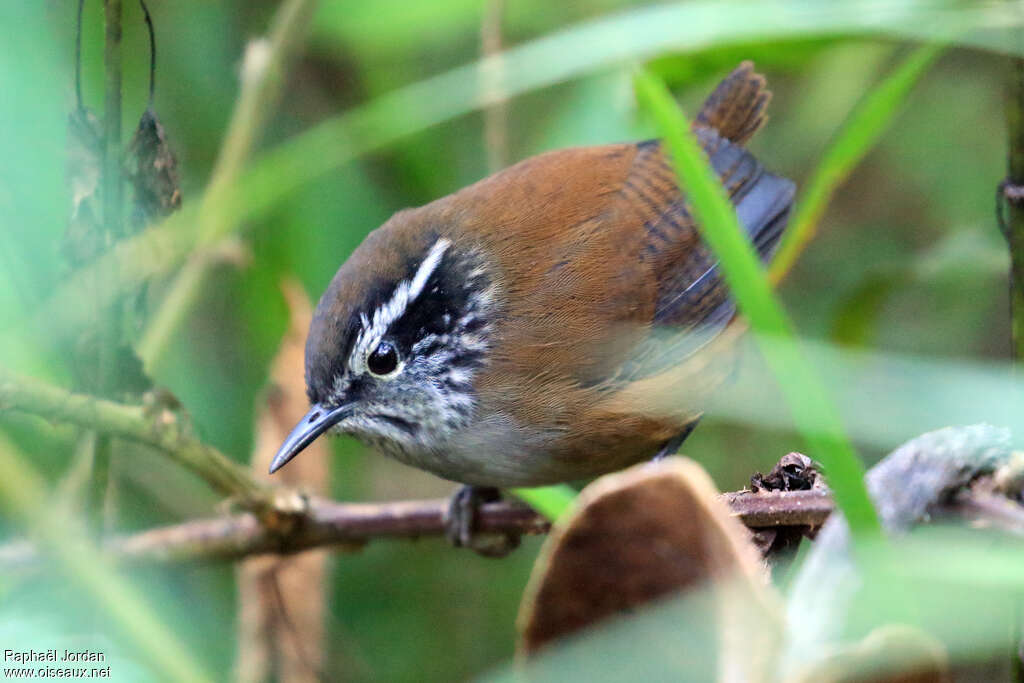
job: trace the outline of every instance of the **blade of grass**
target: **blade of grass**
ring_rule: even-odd
[[[236,224],[235,213],[229,197],[234,193],[236,183],[274,109],[284,85],[286,64],[301,44],[315,7],[313,0],[287,0],[278,9],[268,38],[251,42],[247,48],[242,71],[241,88],[227,133],[207,187],[200,201],[195,231],[197,248],[208,247],[225,232],[222,226]],[[148,324],[136,350],[150,375],[163,355],[172,336],[202,290],[211,262],[200,253],[186,263]]]
[[[780,282],[791,269],[816,232],[817,227],[834,193],[872,148],[901,109],[911,89],[943,50],[942,44],[921,46],[902,62],[896,69],[861,100],[829,146],[796,204],[796,213],[791,225],[783,234],[778,251],[769,269],[769,279],[774,283]]]
[[[573,488],[567,485],[552,486],[529,488],[519,488],[511,489],[511,493],[525,502],[536,511],[550,520],[555,521],[565,513],[571,506],[577,494]]]
[[[792,325],[772,291],[755,252],[743,229],[725,192],[699,144],[690,131],[690,125],[662,81],[642,69],[636,77],[636,90],[641,104],[652,116],[670,152],[680,186],[685,190],[702,236],[717,256],[725,279],[737,303],[759,340],[772,340],[760,347],[790,406],[796,426],[810,447],[810,453],[823,464],[836,500],[854,531],[861,534],[879,531],[879,522],[863,481],[865,470],[845,434],[842,422],[824,387],[802,355]]]
[[[0,435],[0,504],[10,516],[16,518],[33,531],[37,541],[58,563],[68,578],[105,610],[127,638],[135,644],[163,679],[201,682],[214,680],[192,659],[189,652],[155,615],[139,593],[117,573],[107,557],[98,551],[87,541],[90,535],[73,520],[58,515],[48,501],[47,490],[40,476],[16,453],[12,444]]]
[[[118,245],[115,250],[72,275],[36,313],[31,324],[43,340],[68,336],[93,320],[93,309],[83,303],[83,291],[110,302],[122,291],[177,268],[199,241],[208,244],[239,229],[244,222],[260,216],[302,186],[350,160],[429,127],[494,103],[494,97],[480,87],[485,74],[498,70],[500,78],[490,90],[511,97],[609,67],[671,51],[695,51],[727,43],[781,40],[810,36],[857,35],[927,38],[948,35],[951,27],[962,29],[954,42],[990,50],[1020,49],[1007,37],[1024,22],[1023,1],[989,2],[959,7],[932,0],[865,0],[836,3],[808,3],[803,0],[754,0],[730,3],[728,14],[718,0],[706,0],[635,9],[590,21],[399,89],[313,127],[283,143],[261,157],[217,199],[221,206],[207,207],[217,222],[198,230],[194,202],[158,226]],[[23,331],[28,323],[14,319],[4,329]]]

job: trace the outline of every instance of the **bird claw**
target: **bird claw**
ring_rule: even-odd
[[[444,520],[446,537],[453,546],[469,548],[481,556],[497,558],[505,556],[520,545],[520,535],[512,533],[481,533],[476,530],[480,506],[485,503],[496,502],[502,498],[497,488],[463,485],[451,496]]]

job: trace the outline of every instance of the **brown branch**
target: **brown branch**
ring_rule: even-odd
[[[444,535],[447,500],[408,501],[372,504],[346,503],[294,497],[289,501],[279,500],[275,506],[279,513],[265,517],[263,522],[250,512],[214,519],[198,520],[107,539],[103,549],[110,555],[125,563],[189,563],[229,561],[260,554],[291,554],[315,548],[331,547],[354,551],[373,539],[409,539]],[[738,491],[721,495],[736,517],[751,530],[784,529],[802,530],[821,526],[834,509],[829,491],[819,489],[802,491]],[[955,515],[974,524],[984,524],[1024,536],[1024,507],[982,486],[964,491],[935,514]],[[548,521],[520,503],[502,502],[482,505],[478,519],[478,531],[489,533],[543,534],[551,527]],[[31,568],[43,560],[31,542],[15,541],[0,546],[0,568],[6,571]],[[279,512],[291,506],[295,512],[290,515]]]
[[[107,552],[125,562],[179,562],[232,561],[246,556],[270,553],[287,554],[324,546],[358,547],[374,538],[416,538],[424,536],[441,536],[444,532],[444,517],[448,502],[444,500],[414,501],[376,504],[344,504],[314,499],[292,517],[279,516],[276,525],[263,524],[251,513],[243,513],[216,519],[198,520],[110,539],[103,545]],[[518,504],[503,502],[483,505],[480,511],[479,528],[482,532],[544,533],[549,524],[530,509]],[[0,565],[6,569],[30,566],[41,559],[32,544],[18,541],[0,547]]]
[[[448,500],[411,501],[375,504],[340,503],[315,499],[307,502],[305,512],[298,504],[294,517],[279,516],[276,524],[263,525],[253,514],[243,513],[216,519],[198,520],[111,539],[105,543],[105,550],[125,562],[183,562],[230,561],[252,555],[271,553],[288,554],[323,546],[346,546],[356,548],[376,538],[414,538],[443,535],[445,531],[444,517]],[[832,510],[831,498],[826,491],[756,493],[742,492],[725,494],[725,498],[736,516],[749,527],[792,526],[820,526]],[[547,520],[520,503],[500,502],[481,506],[478,528],[482,533],[544,534],[550,528]],[[0,566],[9,569],[31,565],[40,559],[32,544],[15,542],[0,547]]]
[[[359,546],[374,538],[412,538],[445,534],[446,500],[401,502],[381,504],[343,504],[317,499],[308,500],[295,493],[271,487],[252,478],[242,467],[190,435],[173,412],[163,410],[155,414],[141,406],[130,406],[69,392],[37,380],[16,377],[0,368],[0,410],[13,409],[94,429],[154,447],[198,474],[220,492],[234,496],[253,511],[209,520],[199,520],[106,540],[104,547],[111,555],[128,562],[171,562],[228,560],[268,553],[287,554],[324,546]],[[819,527],[834,508],[827,489],[796,490],[723,493],[723,498],[740,521],[750,529]],[[1018,503],[999,504],[984,488],[976,487],[935,512],[949,512],[971,520],[988,521],[1006,530],[1024,534],[1024,515]],[[518,504],[498,503],[482,506],[477,529],[485,533],[545,533],[549,523],[530,509]],[[20,541],[0,546],[0,567],[11,568],[35,564],[40,558],[33,546]],[[785,457],[777,468],[789,462]]]
[[[817,527],[824,523],[835,506],[828,490],[780,491],[754,493],[745,490],[723,494],[723,498],[738,519],[746,526],[752,528],[761,528],[787,526],[806,526]]]

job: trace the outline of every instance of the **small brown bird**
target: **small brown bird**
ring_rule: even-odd
[[[306,346],[306,384],[312,408],[282,446],[270,469],[275,472],[326,430],[350,434],[398,460],[455,481],[482,487],[535,486],[599,475],[676,449],[696,423],[710,387],[671,386],[671,368],[727,326],[735,311],[712,255],[702,242],[659,141],[558,150],[528,159],[462,190],[420,208],[401,211],[368,236],[341,267],[318,303]],[[794,193],[793,182],[767,172],[742,146],[762,124],[770,94],[763,79],[746,61],[719,85],[700,111],[693,127],[758,252],[767,259],[785,226]],[[647,413],[635,396],[661,392],[680,399],[678,408]]]

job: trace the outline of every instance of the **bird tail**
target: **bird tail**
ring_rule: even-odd
[[[696,119],[696,125],[715,129],[723,138],[742,145],[765,123],[767,105],[771,98],[771,91],[767,90],[765,77],[755,72],[752,61],[744,61],[727,77],[721,82],[705,102]]]

